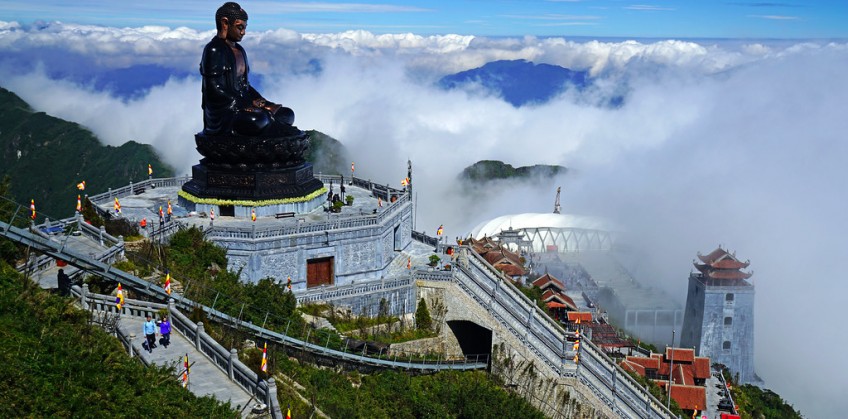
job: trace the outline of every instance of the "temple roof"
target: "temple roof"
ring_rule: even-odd
[[[555,300],[566,305],[569,309],[573,310],[577,310],[576,305],[572,299],[566,295],[548,289],[548,290],[543,293],[542,298],[543,302],[549,302]]]
[[[592,322],[593,316],[591,312],[578,312],[574,311],[572,312],[568,312],[567,315],[568,321],[574,322],[578,319],[583,323],[587,323]]]
[[[694,354],[694,349],[686,348],[666,348],[665,355],[665,359],[670,361],[672,358],[675,363],[681,362],[690,363],[694,362],[695,355]],[[672,350],[673,352],[673,359],[672,357]]]
[[[743,262],[737,259],[735,254],[730,253],[720,247],[706,255],[698,253],[698,257],[702,263],[693,263],[696,268],[707,277],[714,279],[724,279],[735,280],[746,279],[752,276],[752,273],[745,272],[740,270],[749,267],[750,261]]]
[[[680,385],[676,384],[671,387],[671,397],[677,402],[681,409],[690,410],[701,410],[705,408],[706,404],[706,388],[701,386],[689,385]],[[657,382],[663,389],[668,382],[661,381]]]
[[[540,289],[553,288],[560,292],[565,290],[564,286],[558,279],[551,275],[546,273],[546,274],[533,281],[533,285],[539,287]]]

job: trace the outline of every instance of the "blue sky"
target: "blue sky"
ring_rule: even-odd
[[[343,1],[246,1],[240,2],[251,16],[250,29],[265,30],[284,28],[303,33],[338,32],[361,29],[376,33],[457,34],[487,36],[561,36],[663,38],[725,38],[848,39],[848,2],[833,0],[759,2],[755,1],[591,0],[375,0],[367,2]],[[136,27],[147,25],[174,27],[184,26],[198,30],[209,29],[214,11],[222,2],[191,0],[148,0],[141,2],[41,0],[37,1],[3,1],[0,19],[25,24],[41,21]]]

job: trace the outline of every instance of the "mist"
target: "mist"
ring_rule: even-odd
[[[848,335],[843,330],[840,298],[848,288],[835,262],[848,253],[845,191],[848,122],[844,116],[844,100],[848,95],[848,45],[803,43],[775,46],[764,42],[712,44],[668,40],[653,43],[592,41],[579,43],[560,38],[491,39],[457,36],[374,35],[367,33],[303,34],[282,30],[248,34],[244,41],[253,74],[262,76],[261,94],[296,110],[298,128],[319,130],[343,142],[356,162],[357,176],[399,187],[411,159],[416,203],[416,230],[432,233],[443,223],[447,237],[464,236],[479,222],[505,214],[552,211],[556,188],[561,185],[563,212],[604,217],[622,229],[632,246],[645,254],[642,281],[663,289],[683,304],[689,271],[697,252],[708,253],[719,245],[750,261],[756,292],[756,371],[770,387],[810,417],[836,417],[848,409],[848,366],[841,359],[841,350],[848,346]],[[134,99],[121,98],[86,85],[51,76],[53,67],[70,62],[117,68],[137,63],[152,63],[195,72],[203,45],[212,34],[182,29],[163,31],[133,30],[134,38],[121,37],[121,29],[98,29],[101,44],[95,53],[66,45],[63,26],[49,32],[0,24],[0,78],[3,86],[19,95],[37,110],[82,124],[107,144],[118,145],[130,140],[151,144],[182,175],[201,159],[194,149],[193,134],[202,129],[199,77],[174,78]],[[563,94],[546,104],[515,108],[480,88],[444,92],[432,84],[441,76],[475,67],[496,59],[524,59],[591,71],[604,86],[625,87],[625,104],[615,109],[597,106],[604,90]],[[461,189],[456,177],[462,169],[482,159],[502,160],[513,165],[556,164],[570,168],[562,177],[524,182],[491,182],[472,191]],[[49,59],[46,47],[68,51],[73,60]],[[12,64],[29,63],[25,72]]]

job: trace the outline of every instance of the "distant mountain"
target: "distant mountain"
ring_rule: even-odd
[[[583,89],[591,82],[588,72],[584,71],[575,71],[559,66],[547,64],[537,64],[524,60],[502,60],[488,63],[481,67],[446,76],[438,82],[439,86],[445,89],[454,89],[470,84],[478,83],[489,90],[502,96],[504,100],[516,107],[537,103],[543,103],[570,88]]]
[[[157,178],[173,176],[174,170],[160,160],[152,146],[129,141],[119,147],[105,146],[88,130],[76,124],[35,111],[25,102],[12,92],[0,87],[0,162],[0,177],[7,175],[11,177],[11,197],[21,203],[29,203],[31,199],[35,199],[38,212],[54,219],[72,216],[75,209],[78,182],[85,180],[87,185],[86,192],[93,194],[128,185],[129,181],[139,181],[147,178],[147,164],[151,165]]]
[[[311,145],[306,156],[306,160],[312,162],[314,166],[312,170],[316,173],[329,174],[347,174],[346,169],[351,159],[350,155],[348,151],[341,142],[323,133],[313,130],[309,130],[311,141]]]
[[[464,169],[458,176],[460,181],[465,184],[481,184],[496,180],[511,179],[530,179],[536,177],[552,177],[561,174],[566,173],[568,169],[562,166],[554,165],[537,165],[521,167],[516,168],[511,165],[501,161],[491,160],[482,160]]]

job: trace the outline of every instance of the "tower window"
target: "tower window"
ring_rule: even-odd
[[[734,301],[734,294],[730,293],[727,293],[726,296],[726,301],[731,302],[729,301]]]
[[[732,317],[728,317],[730,316],[724,318],[724,325],[726,326],[728,326],[732,325]]]
[[[723,344],[723,348],[724,350],[728,350],[731,349],[731,342],[729,341],[724,341]]]

